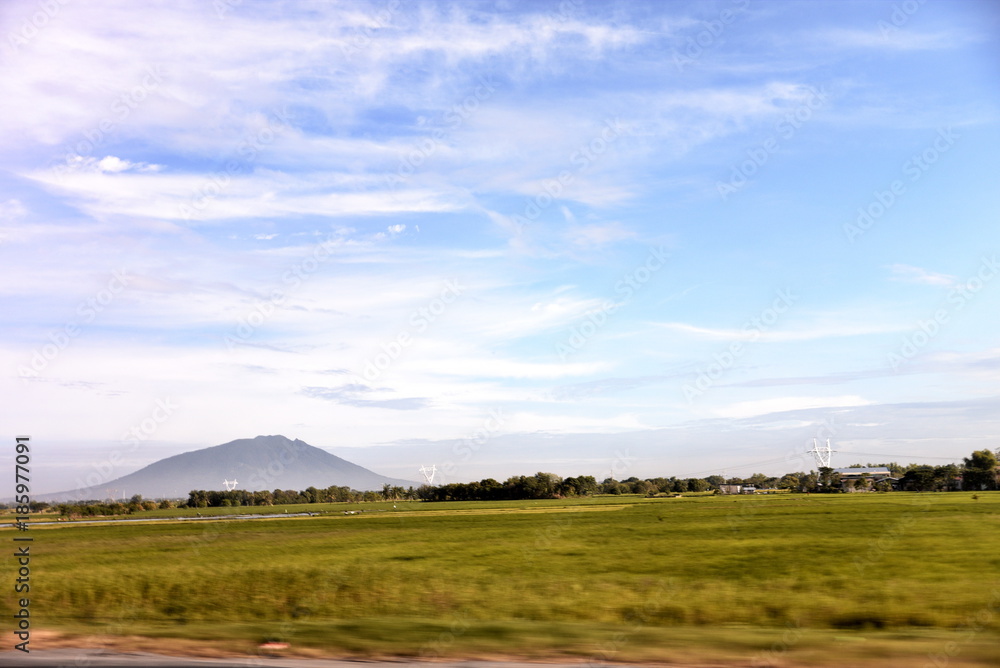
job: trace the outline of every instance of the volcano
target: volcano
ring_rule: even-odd
[[[238,440],[162,459],[128,475],[91,487],[53,494],[41,495],[37,499],[51,501],[71,499],[80,500],[107,498],[109,489],[116,489],[115,496],[128,498],[139,493],[145,498],[186,498],[191,490],[225,490],[224,481],[237,481],[237,488],[250,491],[282,489],[289,490],[303,490],[311,486],[322,489],[332,486],[345,486],[358,491],[377,490],[387,484],[406,488],[419,486],[417,482],[386,477],[297,439],[293,440],[279,434]]]

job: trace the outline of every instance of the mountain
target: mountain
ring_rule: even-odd
[[[51,501],[71,499],[79,500],[107,498],[111,489],[118,498],[140,494],[146,498],[186,498],[191,490],[225,490],[224,480],[238,480],[237,489],[252,491],[282,489],[302,490],[311,487],[346,486],[359,491],[381,489],[384,484],[406,487],[419,486],[416,482],[385,477],[297,439],[293,441],[281,435],[236,440],[220,445],[177,455],[158,461],[130,474],[93,487],[37,496],[37,500]]]

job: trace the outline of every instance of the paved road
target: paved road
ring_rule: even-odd
[[[19,651],[0,652],[0,668],[100,668],[109,667],[188,668],[397,668],[403,666],[424,666],[428,668],[539,668],[541,664],[546,668],[581,668],[581,662],[559,664],[551,663],[542,664],[534,663],[470,661],[444,662],[421,662],[404,659],[395,661],[341,660],[300,660],[260,657],[249,657],[241,659],[201,659],[172,657],[140,652],[109,652],[98,649],[54,649],[50,650],[34,650],[27,654]],[[621,668],[624,664],[615,664]]]

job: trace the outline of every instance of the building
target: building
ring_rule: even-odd
[[[721,494],[754,494],[758,491],[754,484],[720,484],[719,489]]]
[[[843,468],[835,469],[834,472],[840,475],[840,481],[842,488],[848,491],[868,491],[876,483],[888,480],[891,483],[896,481],[889,469],[885,467],[856,467],[854,468]]]

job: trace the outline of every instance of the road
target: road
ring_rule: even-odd
[[[395,661],[377,660],[333,660],[254,657],[223,659],[203,659],[180,657],[173,657],[141,652],[110,652],[99,649],[64,649],[34,650],[27,654],[19,651],[0,652],[0,668],[102,668],[106,667],[167,668],[397,668],[403,666],[425,666],[429,668],[540,668],[581,668],[581,662],[565,663],[550,663],[496,662],[482,661],[422,662],[404,658]],[[614,664],[619,667],[625,668],[625,664]]]

